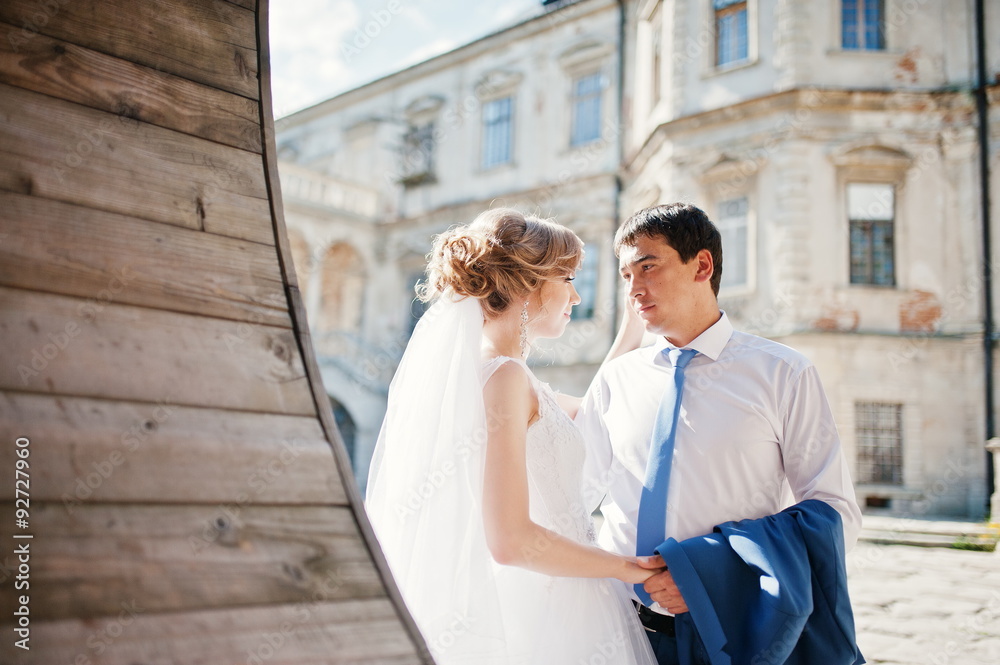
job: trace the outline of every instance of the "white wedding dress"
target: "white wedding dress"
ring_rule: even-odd
[[[511,662],[529,664],[656,664],[647,639],[635,613],[625,584],[617,580],[549,576],[514,567],[498,566],[496,572]],[[583,502],[582,476],[585,454],[585,445],[581,433],[559,405],[550,387],[537,379],[521,360],[500,357],[486,364],[483,371],[484,382],[506,362],[515,362],[524,368],[538,397],[539,417],[527,430],[526,460],[529,485],[530,515],[535,523],[579,543],[596,546],[593,521]]]
[[[482,391],[487,379],[505,362],[518,362],[528,374],[539,401],[539,419],[528,428],[526,458],[531,518],[538,524],[578,543],[594,544],[593,524],[583,498],[582,476],[585,448],[581,433],[558,405],[549,386],[538,381],[522,361],[499,357],[483,365],[480,354],[484,316],[477,300],[442,296],[420,319],[390,386],[386,415],[373,457],[367,490],[366,509],[399,590],[438,665],[656,665],[649,644],[634,612],[625,585],[618,580],[554,577],[496,563],[490,554],[483,525],[483,483],[488,433],[495,424],[485,408]]]

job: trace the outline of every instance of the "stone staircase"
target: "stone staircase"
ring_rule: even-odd
[[[880,544],[901,544],[924,547],[937,547],[983,551],[996,551],[1000,535],[1000,523],[970,522],[901,518],[866,514],[863,518],[860,540]]]

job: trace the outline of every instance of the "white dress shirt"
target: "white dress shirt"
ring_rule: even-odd
[[[803,355],[779,343],[734,330],[724,312],[718,321],[685,347],[699,351],[686,368],[670,476],[665,529],[666,537],[681,540],[710,533],[714,526],[728,521],[766,517],[807,499],[824,500],[842,516],[847,550],[855,544],[862,520],[833,416],[815,368]],[[654,345],[637,349],[604,365],[589,388],[577,417],[589,447],[584,480],[590,506],[605,497],[601,507],[605,519],[598,540],[603,548],[625,555],[635,555],[637,519],[653,424],[661,396],[674,371],[662,351],[672,346],[661,336]]]

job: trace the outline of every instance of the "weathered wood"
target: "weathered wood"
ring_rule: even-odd
[[[257,103],[245,97],[204,85],[61,40],[37,34],[31,39],[18,43],[17,35],[23,28],[0,22],[0,82],[23,88],[250,151],[259,152],[261,145]]]
[[[315,407],[292,333],[286,329],[115,304],[116,294],[129,286],[111,282],[108,288],[109,300],[89,300],[0,287],[0,344],[6,361],[0,365],[0,389],[199,406],[315,416]]]
[[[274,247],[19,194],[0,192],[0,207],[4,212],[4,241],[0,243],[0,284],[95,299],[118,277],[127,285],[114,299],[118,302],[291,328],[286,297]]]
[[[13,442],[19,437],[29,436],[31,492],[32,500],[55,502],[72,509],[84,503],[107,502],[322,504],[347,505],[347,501],[333,457],[316,417],[288,416],[185,407],[167,403],[138,403],[8,392],[0,394],[0,442],[0,468],[13,469],[17,458]],[[12,482],[0,486],[0,498],[13,500],[15,493]]]
[[[10,86],[0,85],[0,189],[66,202],[266,244],[274,242],[260,155]]]
[[[12,594],[0,594],[0,662],[101,664],[431,663],[430,656],[391,579],[370,529],[319,378],[288,253],[281,213],[270,106],[266,0],[0,0],[0,126],[0,204],[10,220],[0,257],[0,438],[30,437],[33,504],[28,517],[31,553],[31,652],[15,650]],[[14,543],[16,526],[8,489],[0,492],[0,541]],[[13,547],[0,554],[0,586],[7,590],[14,572]],[[0,447],[0,465],[16,461],[10,445]]]
[[[256,9],[257,4],[257,0],[226,0],[226,1],[238,6],[252,11]]]
[[[334,663],[345,665],[414,665],[423,662],[416,657],[390,602],[382,598],[334,603],[300,603],[274,606],[158,615],[125,599],[111,616],[32,625],[31,652],[15,649],[12,638],[0,641],[0,662],[29,665],[72,664],[128,665],[170,663],[190,665],[327,665]],[[6,616],[0,633],[14,635]],[[456,623],[456,630],[465,630],[461,623]]]
[[[0,5],[0,21],[22,28],[11,47],[24,49],[37,33],[63,40],[207,85],[255,99],[259,97],[254,13],[222,0],[102,0],[98,2],[80,2],[76,0],[4,0]]]
[[[134,601],[150,612],[185,611],[253,605],[385,597],[384,590],[349,508],[321,506],[265,506],[235,502],[200,505],[138,505],[86,504],[77,506],[31,501],[29,528],[17,532],[32,534],[30,572],[32,617],[37,621],[113,615],[122,601]],[[8,503],[0,509],[5,544],[17,541],[9,535],[14,526],[13,511]],[[0,616],[11,617],[15,607],[9,593],[0,602]]]

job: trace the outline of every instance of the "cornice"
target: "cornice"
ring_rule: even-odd
[[[891,90],[854,90],[807,88],[797,88],[758,97],[725,107],[687,115],[662,123],[651,132],[642,145],[627,161],[626,167],[630,172],[643,168],[648,159],[659,151],[665,141],[679,134],[695,131],[706,131],[722,126],[773,114],[804,109],[827,112],[857,111],[902,113],[954,112],[971,113],[974,109],[974,100],[967,90],[936,90],[920,92]],[[993,96],[1000,103],[1000,90]],[[1000,87],[995,85],[990,92]]]

